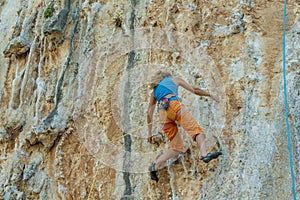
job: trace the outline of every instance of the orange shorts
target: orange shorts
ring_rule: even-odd
[[[169,105],[167,110],[161,109],[160,108],[159,115],[160,123],[161,123],[163,127],[163,131],[168,137],[170,141],[171,145],[171,149],[183,152],[183,142],[178,133],[178,130],[177,123],[183,127],[183,129],[193,138],[194,142],[198,134],[203,134],[203,130],[200,127],[197,122],[192,115],[182,103],[176,100],[172,100]]]

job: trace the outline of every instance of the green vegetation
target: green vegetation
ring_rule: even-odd
[[[44,12],[44,18],[46,19],[52,17],[55,10],[54,11],[53,3],[52,3],[48,6],[47,7]]]
[[[121,27],[122,25],[123,19],[121,15],[119,14],[118,13],[116,17],[114,17],[114,22],[116,27]]]

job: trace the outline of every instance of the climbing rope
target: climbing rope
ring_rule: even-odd
[[[94,186],[97,175],[98,175],[99,165],[96,166],[96,171],[91,184],[90,187],[87,200],[90,200],[90,195],[92,194],[92,190]]]
[[[286,124],[286,127],[288,143],[289,158],[291,175],[292,181],[292,191],[294,200],[296,200],[295,178],[294,172],[293,161],[293,157],[291,140],[291,136],[289,122],[288,118],[289,114],[288,109],[287,90],[286,81],[286,9],[286,0],[284,0],[284,17],[283,22],[284,20],[283,27],[283,32],[282,51],[282,55],[283,75],[283,80],[284,100]]]

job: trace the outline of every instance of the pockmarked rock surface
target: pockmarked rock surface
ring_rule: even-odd
[[[0,199],[142,199],[293,199],[283,96],[282,44],[283,28],[283,1],[251,0],[232,1],[228,0],[196,1],[150,1],[40,0],[0,0],[0,7],[0,64]],[[180,90],[180,97],[206,133],[207,149],[211,151],[222,151],[224,155],[208,164],[202,162],[196,146],[181,128],[179,132],[185,143],[185,152],[176,161],[170,160],[167,167],[159,171],[159,183],[149,180],[148,165],[169,146],[166,138],[160,136],[161,128],[156,115],[153,127],[158,139],[155,144],[148,144],[146,115],[150,93],[148,85],[154,72],[160,69],[166,69],[216,96],[219,102]],[[296,0],[287,1],[286,62],[287,94],[289,106],[289,118],[296,188],[296,193],[300,198],[300,137],[300,3]]]

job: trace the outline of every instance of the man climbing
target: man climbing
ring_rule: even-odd
[[[180,86],[196,95],[210,97],[217,102],[217,99],[208,93],[196,87],[190,85],[180,77],[172,77],[170,72],[158,71],[155,75],[150,86],[153,91],[151,94],[147,115],[148,129],[148,142],[152,143],[152,119],[156,104],[158,101],[159,120],[163,127],[163,131],[167,136],[170,141],[170,149],[169,149],[157,158],[155,162],[150,165],[149,169],[152,180],[158,181],[158,169],[162,168],[166,160],[177,157],[181,153],[184,151],[183,146],[183,142],[178,131],[177,123],[183,127],[183,128],[192,138],[196,142],[201,154],[201,160],[207,163],[213,159],[215,159],[223,153],[219,152],[207,153],[205,146],[205,136],[202,130],[194,118],[184,105],[180,101],[178,97],[178,87]]]

